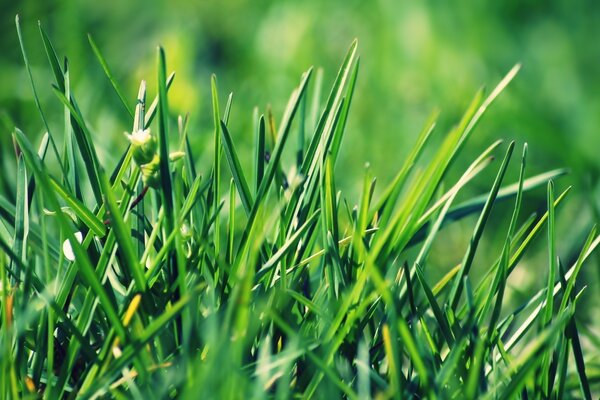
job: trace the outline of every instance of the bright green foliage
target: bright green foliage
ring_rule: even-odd
[[[46,33],[40,30],[54,78],[55,91],[65,115],[64,133],[49,130],[37,152],[29,136],[15,128],[17,178],[13,193],[0,193],[0,275],[1,279],[0,398],[317,398],[488,398],[591,397],[600,378],[581,337],[585,333],[574,315],[580,293],[575,282],[585,261],[600,242],[593,229],[572,266],[560,263],[555,217],[568,190],[556,195],[554,180],[565,172],[559,169],[527,178],[525,145],[520,160],[512,162],[517,145],[495,142],[478,156],[456,182],[447,173],[484,113],[517,73],[516,66],[487,97],[479,91],[460,120],[436,148],[430,141],[435,132],[435,115],[429,120],[394,180],[380,191],[367,166],[359,199],[350,199],[338,190],[335,163],[341,147],[358,74],[357,42],[352,44],[324,104],[314,119],[306,115],[306,104],[319,108],[321,76],[315,83],[309,69],[293,92],[281,120],[256,114],[254,161],[245,166],[235,145],[236,135],[228,125],[233,97],[221,109],[216,78],[212,79],[214,132],[214,159],[209,170],[200,170],[189,143],[185,117],[174,125],[166,97],[174,75],[168,76],[165,51],[158,49],[158,95],[152,104],[146,104],[146,88],[143,82],[134,108],[118,84],[95,42],[90,38],[92,48],[131,120],[131,133],[151,129],[158,143],[148,148],[158,157],[152,186],[141,169],[151,157],[140,157],[123,137],[121,159],[115,168],[102,164],[94,147],[95,139],[69,86],[67,62],[62,67]],[[507,310],[508,281],[535,240],[548,246],[548,283],[519,308]],[[447,264],[447,275],[433,283],[427,271],[429,257],[445,226],[470,215],[478,216],[460,265]],[[499,254],[480,254],[480,239],[490,227],[490,218],[503,198],[513,201]],[[518,214],[529,190],[548,187],[548,213],[525,218]],[[487,169],[498,168],[488,192],[455,205],[462,188]],[[49,143],[58,157],[61,142],[64,148],[61,167],[50,169],[46,155]],[[508,185],[505,174],[515,165],[520,168],[519,181]]]

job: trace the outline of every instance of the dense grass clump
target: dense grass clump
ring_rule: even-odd
[[[347,198],[336,188],[336,163],[348,118],[358,72],[357,44],[353,43],[323,104],[319,97],[321,78],[314,82],[312,69],[303,75],[280,120],[256,113],[253,165],[242,165],[229,124],[233,96],[223,103],[213,78],[214,158],[211,169],[201,170],[188,136],[186,118],[171,119],[167,93],[175,75],[167,75],[164,50],[158,52],[158,94],[149,98],[143,81],[135,103],[121,91],[93,39],[90,44],[130,117],[131,133],[119,143],[121,156],[117,165],[103,165],[94,146],[100,139],[89,126],[70,86],[67,63],[61,63],[43,29],[39,29],[54,79],[53,89],[64,110],[64,128],[51,127],[39,102],[38,107],[46,133],[38,143],[15,127],[16,186],[0,196],[0,270],[1,276],[0,387],[3,398],[342,398],[591,398],[598,375],[591,358],[583,355],[580,327],[574,314],[580,294],[575,283],[582,266],[600,241],[593,228],[573,265],[562,265],[556,250],[555,212],[569,191],[555,192],[554,181],[564,170],[528,177],[525,167],[527,145],[518,154],[519,181],[507,185],[505,179],[516,145],[493,142],[456,181],[449,180],[447,172],[484,113],[517,72],[516,66],[487,97],[478,92],[458,124],[421,158],[434,132],[435,114],[428,121],[393,181],[379,189],[366,166],[359,201]],[[506,310],[507,280],[535,240],[546,243],[548,257],[544,287],[519,308]],[[432,283],[427,272],[428,256],[443,227],[472,214],[478,216],[461,263],[448,266],[443,279]],[[503,198],[513,203],[500,253],[474,258],[495,204]],[[497,170],[488,192],[455,204],[461,189],[488,167]],[[547,187],[547,212],[527,216],[519,212],[528,190]],[[474,268],[484,272],[481,279],[469,275]]]

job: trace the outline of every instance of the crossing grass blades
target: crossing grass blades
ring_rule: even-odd
[[[336,164],[351,109],[359,63],[356,42],[351,45],[324,104],[318,96],[324,77],[309,68],[291,95],[281,119],[255,113],[253,164],[243,165],[236,149],[236,132],[231,132],[232,96],[223,101],[214,77],[211,82],[214,136],[202,139],[214,143],[214,159],[210,168],[199,169],[184,117],[173,122],[167,96],[175,74],[168,75],[163,48],[158,50],[158,93],[150,96],[143,81],[136,99],[121,90],[99,48],[90,36],[91,47],[129,117],[132,133],[117,144],[123,153],[117,165],[102,164],[94,146],[99,137],[90,126],[70,84],[68,62],[61,62],[42,26],[39,31],[53,77],[52,88],[64,114],[64,127],[51,126],[37,95],[17,17],[17,32],[45,135],[39,140],[15,127],[14,148],[2,142],[3,156],[14,158],[17,184],[0,194],[0,272],[1,276],[0,385],[2,398],[258,398],[487,398],[491,399],[593,397],[600,371],[582,348],[582,335],[587,335],[574,315],[581,294],[576,283],[583,264],[600,242],[593,228],[572,265],[563,265],[558,257],[555,218],[570,189],[558,192],[553,182],[564,169],[529,177],[526,167],[527,148],[495,141],[478,156],[455,182],[446,174],[487,109],[518,72],[515,66],[488,96],[479,90],[459,122],[445,136],[435,130],[436,115],[431,115],[392,182],[378,186],[366,166],[359,199],[348,198],[336,187]],[[503,308],[509,278],[535,241],[547,247],[546,284],[517,309]],[[469,215],[476,216],[470,240],[459,265],[448,264],[443,279],[433,282],[427,272],[429,255],[443,228]],[[512,211],[502,216],[507,222],[500,253],[474,258],[496,204],[502,200],[512,203]],[[455,201],[463,188],[485,170],[495,171],[487,192],[462,202]],[[520,213],[522,201],[535,188],[547,191],[547,211],[529,216]],[[505,182],[509,167],[519,171],[517,182]],[[470,276],[473,269],[483,271],[481,279]],[[439,146],[431,143],[434,134],[442,138]]]

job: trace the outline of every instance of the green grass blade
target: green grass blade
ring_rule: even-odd
[[[363,182],[363,187],[361,197],[360,206],[354,227],[354,231],[352,237],[352,244],[358,255],[356,258],[357,263],[361,264],[364,262],[366,250],[364,244],[364,243],[368,221],[367,219],[375,185],[375,181],[372,177],[369,164],[366,164]]]
[[[99,48],[93,39],[92,35],[88,33],[88,40],[91,47],[95,55],[103,70],[122,103],[125,109],[133,120],[134,116],[134,111],[130,105],[129,105],[126,97],[123,93],[116,81],[108,65]]]
[[[64,72],[63,72],[56,52],[48,36],[44,30],[40,21],[38,21],[38,27],[42,41],[46,54],[57,84],[61,91],[65,92]]]
[[[257,193],[256,198],[262,201],[275,175],[276,169],[279,164],[291,129],[291,125],[298,109],[302,98],[305,94],[307,85],[312,74],[312,70],[308,70],[303,76],[300,86],[295,90],[290,99],[277,135],[278,140],[276,144],[265,172],[265,175]]]
[[[220,190],[221,168],[221,143],[220,126],[221,128],[218,93],[216,79],[214,73],[211,77],[211,88],[213,112],[214,134],[214,155],[213,178],[212,193],[213,191],[213,209],[216,213],[214,224],[214,240],[215,252],[218,256],[220,252],[220,217],[218,212],[220,201]]]
[[[67,185],[75,194],[78,199],[82,199],[82,193],[79,175],[79,170],[76,163],[76,150],[74,142],[74,138],[73,129],[71,123],[71,114],[69,108],[65,106],[64,109],[64,124],[65,128],[64,137],[64,162],[68,175],[63,178]],[[65,97],[70,99],[71,95],[70,91],[71,88],[68,63],[65,60],[65,69],[63,82]]]
[[[49,136],[53,151],[58,160],[60,160],[60,155],[56,143],[52,134],[47,120],[44,111],[43,111],[35,85],[31,68],[25,48],[24,42],[21,30],[20,21],[19,15],[16,15],[15,20],[16,27],[20,48],[25,66],[31,86],[35,103],[43,123]]]
[[[429,396],[433,396],[431,383],[426,362],[422,357],[421,353],[407,323],[403,319],[399,319],[398,324],[398,331],[406,349],[406,350],[419,377],[420,385],[427,391]]]
[[[337,109],[343,95],[342,90],[345,86],[348,80],[351,66],[356,58],[357,46],[358,43],[356,39],[351,45],[345,57],[339,70],[329,95],[325,106],[316,127],[312,138],[306,153],[300,170],[303,175],[307,175],[313,167],[315,156],[320,145],[323,141],[323,134],[329,131],[326,127],[330,127],[333,119],[332,112]],[[317,100],[315,96],[315,105]],[[318,89],[321,86],[317,85]]]
[[[27,241],[29,230],[29,202],[26,165],[22,155],[18,157],[17,176],[17,190],[15,220],[15,229],[13,243],[13,252],[19,260],[26,261],[27,251]],[[16,281],[20,282],[25,271],[23,271],[11,262],[10,268],[15,270],[16,277]]]
[[[333,137],[331,147],[331,154],[333,161],[337,160],[338,155],[346,125],[353,96],[359,68],[359,59],[358,57],[353,67],[348,84],[345,96],[345,100],[342,107],[339,119]]]
[[[243,205],[247,215],[249,215],[252,208],[253,202],[249,188],[242,168],[230,134],[224,122],[220,120],[224,151],[235,183]]]
[[[75,125],[73,126],[73,130],[79,148],[80,154],[83,160],[92,189],[96,200],[98,204],[102,204],[98,170],[100,166],[92,143],[91,136],[83,117],[77,108],[75,104],[70,101],[67,97],[54,86],[54,92],[59,99],[69,110]]]
[[[169,111],[166,84],[167,79],[166,74],[166,62],[165,53],[163,49],[159,46],[158,55],[158,77],[159,99],[158,109],[159,129],[158,139],[160,163],[161,191],[161,197],[165,211],[165,227],[167,232],[172,232],[174,225],[175,215],[171,177],[169,166]]]
[[[388,363],[388,373],[390,384],[387,395],[396,399],[400,399],[403,388],[401,380],[402,373],[398,358],[399,353],[398,346],[399,341],[395,340],[391,333],[388,325],[384,324],[382,328],[382,338],[387,361]]]
[[[71,209],[81,220],[85,225],[89,228],[99,237],[103,237],[106,233],[106,227],[100,219],[95,215],[83,204],[65,188],[58,182],[54,178],[50,177],[49,179],[49,183],[53,190],[61,197],[62,197]]]
[[[591,230],[580,252],[576,262],[574,266],[573,272],[568,279],[558,311],[560,313],[564,312],[566,308],[568,303],[572,298],[572,292],[575,286],[576,281],[587,254],[589,254],[590,249],[596,238],[597,226],[595,225]]]
[[[548,221],[548,241],[549,269],[547,283],[545,304],[541,315],[540,324],[542,329],[551,323],[554,312],[554,287],[556,279],[556,234],[555,229],[554,190],[554,185],[553,181],[549,181],[547,187]],[[548,396],[552,390],[552,377],[550,377],[550,366],[552,353],[546,352],[542,357],[539,379],[541,383],[541,388],[543,395]]]
[[[147,128],[149,127],[158,113],[159,99],[159,95],[157,95],[149,107],[146,109],[144,127]],[[166,86],[166,91],[168,92],[174,80],[175,76],[175,72],[173,72],[167,77]]]
[[[451,291],[449,298],[449,304],[452,309],[456,310],[461,295],[463,278],[469,273],[475,254],[480,239],[490,214],[501,184],[507,169],[510,158],[514,149],[514,142],[510,143],[503,161],[487,199],[483,209],[477,222],[466,253],[461,263],[461,269],[455,279]]]
[[[553,181],[549,181],[547,186],[548,221],[548,238],[549,270],[547,282],[546,300],[546,304],[541,321],[542,326],[545,326],[550,323],[553,315],[553,291],[556,279],[556,248],[555,215],[555,209],[554,204],[555,200],[554,191],[554,185]]]
[[[255,192],[257,193],[261,185],[264,175],[265,155],[266,157],[265,148],[265,126],[264,117],[265,116],[261,115],[258,121],[258,125],[256,130],[255,147],[255,174],[254,172],[255,180]]]
[[[425,279],[423,272],[419,264],[414,264],[417,279],[421,286],[426,297],[428,303],[434,315],[446,343],[451,347],[455,341],[455,337],[452,331],[446,314],[443,312]]]
[[[584,358],[584,351],[581,344],[575,320],[573,317],[568,326],[568,335],[571,339],[571,343],[576,366],[576,368],[579,379],[581,389],[586,400],[590,400],[593,398],[590,380],[586,371],[586,362]]]

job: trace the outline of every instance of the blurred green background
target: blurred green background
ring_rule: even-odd
[[[229,91],[235,92],[231,129],[240,149],[252,143],[252,110],[256,105],[263,113],[270,104],[277,120],[302,72],[312,65],[324,68],[324,87],[328,88],[351,41],[358,37],[361,67],[357,89],[338,168],[340,186],[352,194],[361,182],[364,162],[369,160],[382,185],[390,181],[432,109],[441,108],[440,134],[450,128],[459,118],[479,86],[493,87],[514,64],[523,63],[521,72],[482,121],[455,170],[456,174],[497,137],[530,143],[529,175],[551,168],[568,167],[573,172],[559,182],[559,188],[575,185],[568,207],[560,210],[559,228],[562,232],[559,249],[566,262],[582,243],[585,232],[597,219],[600,133],[600,3],[592,0],[427,1],[409,2],[386,0],[290,1],[262,0],[76,1],[2,0],[0,19],[0,102],[2,155],[5,172],[14,165],[9,144],[13,124],[33,136],[43,133],[19,50],[13,15],[20,13],[27,47],[42,103],[55,129],[61,128],[62,111],[49,86],[51,79],[37,29],[38,18],[53,40],[59,54],[69,57],[74,92],[97,137],[102,159],[113,163],[126,145],[122,132],[129,129],[127,116],[92,53],[85,34],[91,33],[132,102],[141,78],[153,87],[156,74],[156,44],[166,46],[169,68],[178,73],[170,95],[170,105],[176,113],[190,113],[191,132],[195,145],[210,155],[212,132],[209,79],[212,72],[217,73],[222,100]],[[473,222],[468,221],[446,231],[447,241],[431,262],[462,254]],[[528,194],[526,211],[545,208],[545,191]],[[489,231],[483,249],[498,254],[494,233]],[[514,287],[544,284],[531,273]],[[472,187],[477,194],[488,189],[492,182],[479,178]],[[598,264],[585,270],[588,282],[596,281]],[[543,252],[536,261],[546,266]],[[498,230],[499,238],[506,231],[503,224]],[[511,175],[516,178],[517,161]],[[505,224],[508,218],[495,216]]]

